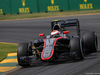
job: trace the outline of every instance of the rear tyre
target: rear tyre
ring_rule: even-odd
[[[80,37],[75,37],[71,39],[70,42],[70,49],[71,55],[74,60],[83,60],[84,58],[83,50],[82,45],[82,39],[81,41]]]
[[[29,48],[29,43],[20,43],[18,46],[17,50],[17,54],[18,64],[23,67],[31,65],[29,63],[25,63],[25,64],[21,61],[20,57],[28,56],[31,55],[31,50]]]
[[[83,41],[83,46],[86,52],[89,52],[87,51],[92,52],[97,52],[98,47],[97,36],[95,32],[87,32],[85,33],[84,33],[82,37]]]

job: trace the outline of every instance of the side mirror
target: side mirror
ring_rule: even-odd
[[[63,34],[67,34],[71,32],[68,31],[64,31]]]
[[[43,34],[39,34],[39,36],[45,36],[44,33]]]

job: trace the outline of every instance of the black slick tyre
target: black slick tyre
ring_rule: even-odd
[[[83,41],[83,46],[86,52],[97,52],[98,47],[97,36],[95,32],[88,32],[84,33],[82,37]]]
[[[74,60],[83,60],[84,58],[83,50],[82,45],[82,39],[81,41],[80,37],[75,37],[71,39],[70,42],[70,49],[71,55]]]
[[[20,57],[27,56],[29,56],[29,46],[28,48],[29,44],[30,43],[20,43],[18,46],[17,50],[17,54],[18,64],[23,67],[31,65],[29,63],[23,64],[23,61],[22,63]]]

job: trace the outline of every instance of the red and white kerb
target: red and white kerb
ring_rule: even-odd
[[[59,34],[59,31],[55,30],[51,32],[51,35]]]

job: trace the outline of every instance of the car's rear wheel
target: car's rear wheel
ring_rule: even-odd
[[[95,32],[87,32],[85,33],[84,33],[82,37],[83,41],[83,45],[86,52],[89,52],[87,51],[92,52],[97,52],[98,47],[97,36]]]
[[[70,42],[70,51],[71,55],[74,60],[78,60],[76,59],[80,60],[84,59],[84,55],[82,45],[82,39],[81,41],[80,37],[75,37],[71,39]]]
[[[18,46],[17,50],[17,54],[18,64],[23,67],[31,65],[28,63],[24,63],[21,61],[21,57],[27,56],[31,55],[31,50],[29,48],[29,43],[20,43]]]

